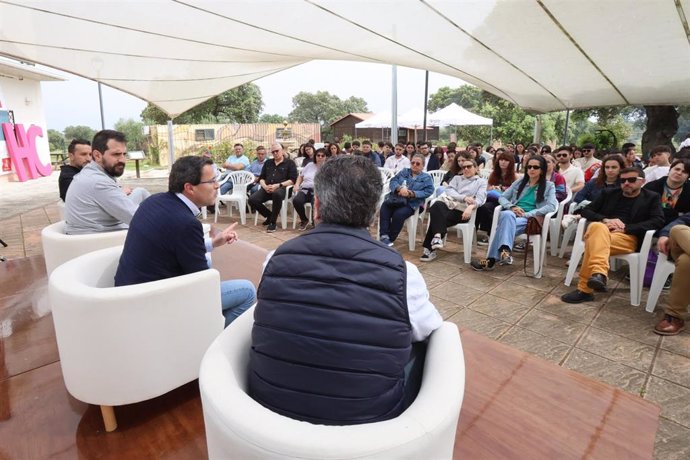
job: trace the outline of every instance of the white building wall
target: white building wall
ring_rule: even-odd
[[[8,110],[13,111],[16,124],[23,124],[27,131],[32,124],[41,127],[43,133],[43,137],[36,137],[36,146],[39,157],[42,163],[50,163],[50,155],[46,121],[42,100],[41,86],[40,81],[25,78],[20,81],[17,77],[9,78],[0,76],[0,97],[3,101],[3,106],[1,110]],[[4,142],[0,141],[0,159],[7,157],[7,150]]]

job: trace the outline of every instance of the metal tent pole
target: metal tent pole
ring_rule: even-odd
[[[398,141],[398,136],[397,113],[397,66],[392,64],[392,83],[391,106],[391,142],[394,146]]]

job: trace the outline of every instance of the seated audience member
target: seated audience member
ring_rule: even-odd
[[[589,181],[593,177],[594,173],[598,170],[601,165],[601,161],[595,157],[596,150],[594,144],[588,143],[584,144],[581,150],[582,156],[575,161],[576,163],[584,173],[584,178],[585,182]]]
[[[405,153],[408,158],[411,159],[414,154],[417,153],[416,148],[414,143],[410,141],[406,143],[405,148]]]
[[[373,239],[367,230],[375,214],[382,183],[381,174],[371,162],[361,157],[342,156],[326,161],[315,178],[315,206],[316,228],[284,243],[268,257],[258,292],[250,353],[248,391],[251,397],[272,411],[294,419],[325,425],[354,425],[388,420],[399,416],[415,398],[421,382],[425,341],[442,323],[441,317],[429,300],[429,294],[421,274],[413,264],[404,261],[400,254]]]
[[[406,220],[415,213],[434,192],[433,178],[423,170],[424,160],[423,155],[415,154],[411,161],[411,167],[402,170],[390,180],[390,193],[381,205],[380,212],[380,242],[392,247]]]
[[[687,213],[667,225],[661,230],[657,245],[659,251],[667,255],[670,261],[675,262],[675,270],[670,290],[664,310],[664,318],[654,327],[654,332],[660,335],[677,335],[685,329],[685,320],[690,302],[690,263],[690,214]]]
[[[68,164],[62,165],[58,182],[60,198],[65,201],[67,191],[75,175],[79,173],[85,165],[91,161],[91,144],[88,140],[80,139],[73,139],[68,147]]]
[[[140,206],[132,219],[115,277],[115,287],[150,282],[198,272],[210,268],[210,261],[205,254],[217,246],[234,243],[237,239],[234,224],[210,238],[204,238],[201,222],[197,218],[201,207],[214,205],[218,191],[218,182],[213,170],[211,160],[196,156],[183,156],[174,163],[170,173],[168,192],[154,194]],[[254,304],[255,289],[252,283],[246,280],[229,280],[221,282],[221,307],[226,326]]]
[[[686,159],[680,159],[674,161],[671,165],[667,176],[665,176],[653,181],[645,183],[644,189],[650,190],[660,195],[662,207],[664,214],[664,225],[668,224],[676,219],[682,214],[690,212],[690,182],[688,179],[690,176],[690,160]]]
[[[282,207],[286,192],[286,187],[293,185],[297,179],[297,169],[293,161],[285,157],[284,151],[282,145],[278,143],[274,143],[271,147],[272,159],[266,160],[259,178],[260,189],[251,195],[249,199],[250,206],[257,211],[266,219],[263,225],[267,226],[267,232],[271,233],[276,231],[276,223]],[[270,211],[263,203],[272,199],[272,207]]]
[[[433,153],[432,153],[437,159],[439,164],[439,168],[437,169],[442,169],[442,167],[445,163],[446,157],[445,158],[445,153],[442,147],[438,146],[433,149]]]
[[[313,207],[314,179],[317,172],[326,160],[326,149],[317,149],[315,155],[315,161],[308,164],[301,171],[296,181],[294,188],[297,192],[293,196],[293,205],[300,219],[299,230],[304,231],[307,227],[309,220],[306,214],[305,205],[310,202]]]
[[[344,152],[340,150],[339,144],[335,143],[331,143],[326,151],[329,152],[329,157],[336,157]]]
[[[393,155],[394,149],[394,145],[390,142],[379,142],[381,149],[382,164],[386,165],[385,164],[386,160],[392,155]]]
[[[636,154],[636,150],[634,144],[630,145],[628,144],[624,144],[622,150],[625,160],[625,167],[637,167],[641,169],[644,167],[642,161],[639,160]]]
[[[421,155],[423,155],[425,163],[423,171],[427,171],[438,170],[441,164],[438,159],[435,155],[431,154],[431,147],[430,143],[424,141],[419,144],[419,148]]]
[[[605,292],[609,267],[609,256],[631,253],[639,249],[646,231],[663,227],[663,213],[658,193],[643,189],[644,173],[637,168],[625,168],[620,172],[621,188],[605,190],[591,203],[581,210],[581,215],[590,222],[584,237],[585,247],[582,263],[579,273],[579,282],[576,290],[561,296],[561,300],[568,303],[580,303],[594,300],[593,291]]]
[[[670,163],[671,151],[671,147],[664,145],[660,145],[653,148],[650,154],[650,159],[653,164],[654,165],[646,170],[645,171],[646,182],[651,182],[661,178],[667,176],[671,165]]]
[[[264,146],[258,146],[256,149],[256,158],[252,161],[247,169],[250,172],[254,175],[255,179],[253,184],[247,187],[247,194],[250,195],[257,191],[260,187],[259,182],[259,177],[260,175],[266,160],[266,150]]]
[[[360,141],[356,140],[355,140],[353,141],[352,142],[352,152],[350,153],[357,155],[361,155],[361,145]]]
[[[384,168],[393,170],[396,174],[402,170],[410,167],[410,160],[404,155],[405,151],[405,147],[402,143],[397,143],[394,148],[394,154],[388,157],[384,165]]]
[[[248,158],[244,153],[244,146],[240,143],[236,143],[233,147],[234,151],[234,155],[230,155],[222,166],[229,172],[245,170],[251,165]],[[233,189],[233,182],[229,180],[220,186],[220,194],[227,194]]]
[[[572,152],[569,146],[561,146],[556,150],[555,157],[558,162],[558,166],[557,171],[566,179],[566,184],[574,194],[580,191],[585,186],[584,173],[578,166],[572,163]]]
[[[475,146],[471,146],[471,147],[467,149],[467,152],[466,157],[474,160],[477,164],[478,169],[482,169],[486,166],[485,159],[479,154],[481,153],[479,149]]]
[[[139,204],[151,194],[143,188],[131,189],[127,187],[121,188],[115,179],[121,176],[125,171],[127,149],[125,134],[111,130],[103,130],[96,133],[92,142],[92,155],[93,161],[85,165],[80,173],[75,176],[69,188],[65,202],[65,234],[86,234],[122,230],[127,228]]]
[[[446,152],[446,158],[445,162],[441,165],[440,170],[447,171],[449,171],[455,160],[456,154],[455,150],[451,152]]]
[[[468,154],[464,151],[455,152],[452,163],[447,171],[444,175],[441,181],[442,186],[440,187],[438,193],[440,194],[443,190],[444,186],[448,185],[454,177],[463,173],[462,168],[462,164],[465,159],[470,159]]]
[[[303,145],[303,148],[301,153],[295,161],[296,166],[299,162],[299,167],[304,167],[310,163],[314,162],[314,156],[315,150],[313,144],[308,143]]]
[[[341,153],[344,154],[348,155],[352,153],[352,144],[349,142],[345,142]]]
[[[377,153],[372,150],[372,144],[370,140],[366,140],[362,142],[361,151],[361,155],[369,159],[373,162],[375,166],[380,167],[383,166]]]
[[[545,159],[547,164],[547,180],[551,181],[555,186],[555,190],[557,201],[560,202],[564,200],[567,196],[566,182],[564,177],[555,170],[557,163],[554,157],[549,153],[542,153],[542,155]]]
[[[516,181],[515,155],[506,152],[501,149],[501,153],[497,153],[494,159],[495,163],[492,171],[488,179],[486,202],[477,209],[476,226],[479,229],[485,231],[487,235],[478,239],[477,245],[486,246],[489,240],[490,232],[493,222],[493,214],[495,209],[499,204],[499,197]]]
[[[445,237],[447,228],[460,223],[469,221],[474,209],[483,205],[486,199],[487,182],[477,174],[477,166],[474,160],[457,156],[461,161],[462,174],[456,175],[445,188],[441,197],[437,198],[429,210],[430,216],[430,221],[423,245],[423,253],[420,260],[425,262],[434,260],[437,256],[436,250],[443,247],[443,238]]]
[[[616,188],[620,188],[620,182],[619,175],[621,170],[625,168],[625,163],[623,157],[618,154],[610,154],[603,158],[603,166],[604,174],[600,174],[588,181],[584,188],[575,194],[573,198],[573,203],[577,204],[577,208],[583,207],[596,199],[600,195],[603,190]],[[576,211],[572,207],[570,211]]]
[[[531,155],[526,163],[526,173],[523,178],[514,182],[499,198],[499,202],[503,209],[499,215],[496,232],[489,248],[488,258],[471,262],[472,268],[476,270],[493,270],[496,264],[503,265],[509,265],[513,264],[512,250],[515,237],[526,232],[528,217],[546,216],[546,214],[557,211],[558,203],[555,196],[555,185],[546,179],[547,168],[545,159],[538,155]]]

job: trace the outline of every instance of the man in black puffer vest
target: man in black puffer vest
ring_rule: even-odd
[[[285,243],[269,256],[258,291],[250,357],[249,394],[270,410],[292,418],[318,424],[347,425],[377,422],[397,417],[413,399],[418,389],[405,374],[411,367],[420,367],[421,359],[415,359],[418,343],[426,340],[430,333],[441,325],[442,319],[429,299],[425,283],[415,266],[404,261],[399,253],[372,238],[368,231],[382,187],[381,174],[370,160],[356,156],[340,156],[327,160],[315,177],[314,215],[319,223],[315,229]]]

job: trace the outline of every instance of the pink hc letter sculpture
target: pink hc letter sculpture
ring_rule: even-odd
[[[7,146],[9,156],[12,160],[19,181],[23,182],[28,179],[27,172],[31,179],[36,179],[40,176],[49,176],[52,171],[50,162],[46,165],[40,162],[36,148],[35,137],[43,137],[42,128],[31,124],[27,134],[22,124],[14,125],[14,129],[12,123],[2,123],[2,128]]]

